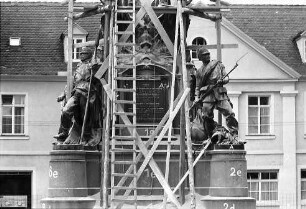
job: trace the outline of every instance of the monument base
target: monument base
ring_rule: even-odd
[[[204,207],[203,209],[218,209],[222,208],[233,209],[256,209],[256,201],[254,198],[248,197],[218,197],[206,196],[201,199]]]
[[[53,198],[45,198],[41,200],[41,202],[42,208],[51,209],[93,209],[95,205],[96,200],[92,198],[88,197],[55,197]]]

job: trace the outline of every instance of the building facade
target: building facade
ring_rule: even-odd
[[[244,6],[232,6],[229,12],[223,15],[221,26],[222,54],[222,61],[228,72],[240,57],[246,54],[238,63],[238,67],[230,75],[230,81],[227,87],[239,124],[239,137],[246,139],[249,195],[257,199],[257,208],[306,208],[306,88],[306,67],[305,63],[306,49],[306,6]],[[57,3],[29,3],[1,2],[1,49],[0,84],[1,107],[0,146],[0,196],[4,198],[19,198],[19,205],[26,204],[28,208],[40,208],[39,200],[47,196],[49,173],[49,153],[52,149],[52,136],[58,132],[61,106],[56,101],[57,96],[63,91],[67,77],[62,75],[66,69],[66,56],[65,52],[67,31],[67,25],[63,19],[67,13],[67,8]],[[216,45],[216,35],[215,22],[191,16],[186,41],[188,45]],[[99,27],[99,16],[78,20],[74,27],[75,43],[94,40]],[[145,120],[141,130],[142,135],[149,135],[151,130],[148,123],[153,124],[155,122]],[[196,51],[192,51],[191,56],[195,66],[199,66]],[[78,49],[74,49],[73,57],[76,64],[79,60]],[[216,49],[210,49],[212,59],[217,59]],[[159,79],[158,87],[166,85],[165,80]],[[160,91],[159,97],[169,98],[165,92]],[[167,72],[159,78],[168,78]],[[151,88],[157,88],[155,83]],[[167,104],[162,103],[165,109]]]

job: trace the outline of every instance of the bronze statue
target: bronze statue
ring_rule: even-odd
[[[204,131],[203,135],[204,139],[211,138],[213,143],[226,144],[235,144],[246,143],[238,139],[238,123],[235,117],[229,97],[227,95],[227,89],[223,86],[228,83],[229,79],[224,66],[220,61],[210,59],[210,52],[205,48],[203,47],[198,50],[198,57],[201,62],[202,60],[202,66],[195,72],[195,78],[191,84],[192,90],[192,95],[194,94],[194,104],[201,104],[201,111],[197,111],[195,119],[196,121],[192,125],[199,127],[199,122],[203,124],[202,130]],[[223,127],[214,121],[214,115],[213,110],[215,109],[219,110],[226,120],[226,123],[228,130]],[[196,137],[200,134],[191,133]],[[196,128],[192,127],[195,131]]]
[[[73,89],[70,97],[62,109],[60,129],[58,134],[54,136],[58,144],[77,144],[81,143],[90,146],[95,146],[101,141],[101,132],[103,112],[102,109],[101,92],[102,90],[100,81],[93,76],[100,66],[92,63],[92,53],[91,49],[87,47],[83,47],[80,56],[81,61],[78,65],[73,78]],[[62,95],[56,99],[58,102],[64,100],[66,96]]]

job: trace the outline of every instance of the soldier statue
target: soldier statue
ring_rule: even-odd
[[[227,94],[227,89],[223,86],[229,82],[229,78],[226,74],[224,65],[219,61],[215,60],[211,60],[210,53],[206,48],[203,47],[198,50],[198,57],[201,62],[202,60],[202,65],[195,73],[195,79],[192,81],[196,82],[190,85],[193,86],[192,93],[194,96],[194,104],[202,104],[200,108],[197,112],[197,114],[201,114],[199,118],[202,124],[203,124],[202,129],[204,132],[203,137],[211,138],[213,143],[226,144],[235,144],[246,143],[238,139],[238,123],[236,119],[235,120],[235,115],[232,109],[232,104]],[[217,123],[214,119],[214,109],[219,110],[226,120],[226,123],[228,130],[223,127]],[[205,93],[205,97],[203,96]]]
[[[94,146],[100,142],[101,138],[101,132],[103,112],[102,109],[101,92],[102,90],[100,81],[93,76],[97,70],[99,66],[92,63],[92,58],[93,54],[91,49],[87,47],[83,47],[80,53],[81,62],[78,64],[73,77],[73,87],[70,98],[67,101],[62,110],[59,133],[53,137],[57,140],[57,144],[77,144],[81,143],[85,145]],[[59,102],[65,99],[66,97],[65,93],[56,99]],[[84,118],[85,114],[88,116]]]

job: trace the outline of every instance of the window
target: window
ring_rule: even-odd
[[[207,43],[205,39],[201,37],[199,37],[195,38],[192,42],[192,45],[207,45]],[[197,59],[198,57],[197,50],[192,50],[192,57],[193,59]]]
[[[73,61],[80,61],[80,54],[82,47],[75,47],[74,46],[72,55],[73,57]],[[81,43],[85,42],[85,39],[83,38],[73,38],[73,44]]]
[[[10,37],[10,46],[20,46],[21,44],[21,39],[18,37]]]
[[[1,134],[13,135],[21,135],[25,134],[25,96],[23,95],[1,95],[1,114],[2,118],[1,119],[2,121]]]
[[[303,32],[300,32],[295,36],[293,40],[294,40],[298,48],[302,63],[306,63],[306,31],[301,31]]]
[[[249,192],[249,196],[254,198],[258,201],[267,201],[278,200],[278,172],[274,171],[265,171],[261,172],[248,172],[247,175],[247,179]]]
[[[270,116],[270,97],[268,96],[249,96],[248,99],[248,133],[251,134],[270,134],[270,125],[271,121]]]
[[[301,200],[306,200],[306,170],[301,170]]]
[[[81,47],[79,46],[76,47],[76,44],[85,43],[88,35],[88,32],[79,25],[76,23],[74,23],[73,28],[73,44],[72,61],[75,62],[79,62],[80,60],[80,55]],[[62,34],[62,38],[64,38],[64,48],[65,62],[68,62],[68,30],[67,30]]]

